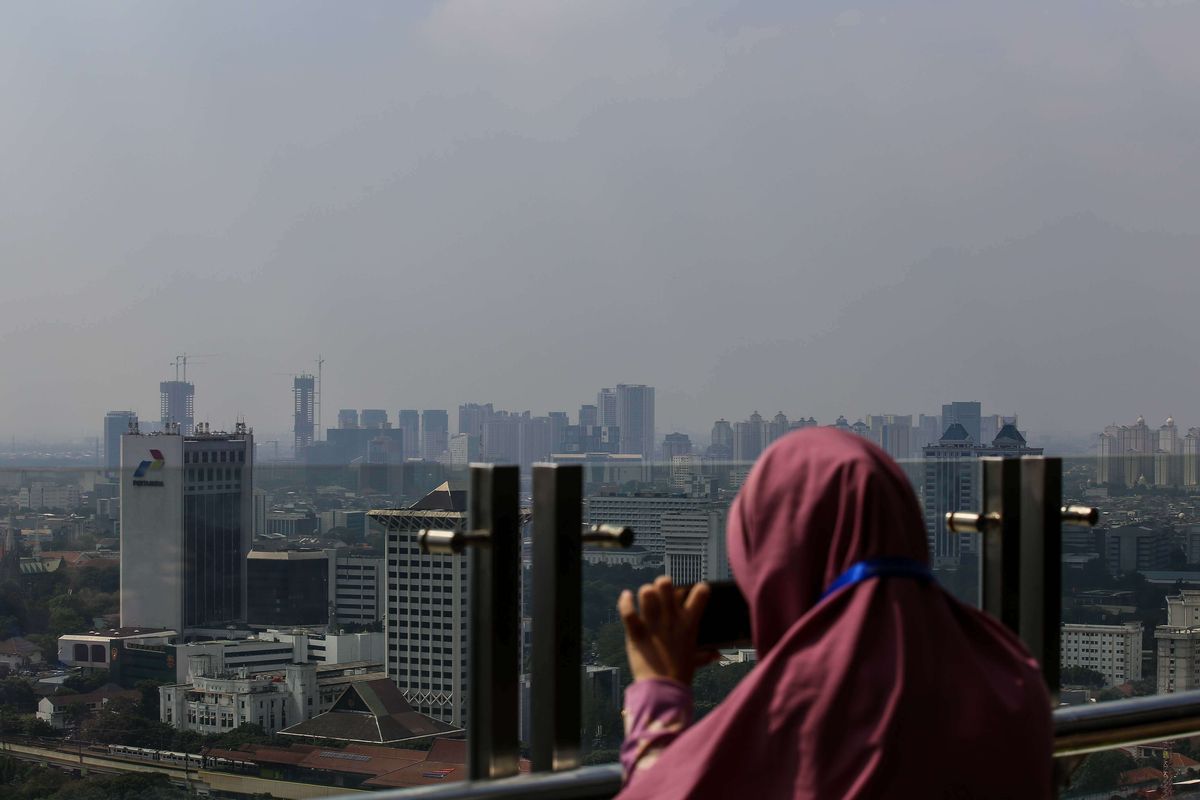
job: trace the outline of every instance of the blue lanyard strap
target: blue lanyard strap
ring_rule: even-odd
[[[821,601],[841,589],[876,577],[901,577],[914,579],[923,582],[932,582],[934,578],[928,566],[912,559],[901,557],[882,557],[857,562],[843,573],[825,590],[821,597]]]

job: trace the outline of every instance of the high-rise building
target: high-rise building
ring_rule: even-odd
[[[663,518],[669,514],[689,513],[712,510],[713,504],[707,498],[672,495],[606,495],[589,497],[587,503],[588,523],[630,525],[637,533],[637,543],[648,551],[648,559],[662,565],[666,546],[663,536]]]
[[[782,412],[778,412],[772,420],[765,424],[764,449],[771,444],[786,434],[790,429],[790,423],[787,417]]]
[[[728,580],[730,576],[725,536],[725,507],[712,504],[708,509],[662,514],[661,530],[664,542],[664,571],[677,585],[705,581]]]
[[[407,509],[390,512],[389,528],[386,534],[387,586],[386,630],[387,646],[387,672],[415,710],[462,727],[466,720],[468,608],[468,558],[422,554],[416,540],[416,531],[428,528],[463,530],[467,523],[466,489],[446,482]]]
[[[302,458],[302,451],[313,444],[315,427],[315,393],[316,379],[314,375],[305,374],[295,376],[293,383],[294,429],[294,452],[298,460]]]
[[[597,395],[597,420],[596,424],[610,426],[619,425],[617,407],[617,390],[610,388],[602,388]]]
[[[398,414],[398,427],[403,431],[404,451],[405,460],[421,458],[420,411],[413,409],[401,409]]]
[[[360,416],[360,424],[363,429],[383,429],[390,428],[388,421],[388,415],[386,409],[362,409]]]
[[[1142,679],[1142,649],[1143,625],[1140,621],[1114,625],[1090,624],[1063,624],[1061,628],[1060,649],[1061,666],[1066,667],[1083,667],[1101,673],[1109,685],[1118,685]]]
[[[722,418],[714,423],[711,433],[711,443],[708,452],[709,457],[715,459],[732,459],[734,447],[734,433],[732,425],[726,420]]]
[[[105,468],[111,471],[120,468],[120,448],[121,436],[138,428],[138,417],[135,411],[110,411],[105,416],[104,425]]]
[[[1184,486],[1193,487],[1200,485],[1200,428],[1190,428],[1182,443],[1182,481]]]
[[[1163,425],[1157,431],[1157,446],[1154,457],[1154,482],[1157,487],[1174,487],[1182,485],[1182,442],[1173,418],[1168,416]]]
[[[1097,466],[1097,482],[1122,486],[1148,485],[1153,483],[1155,476],[1155,452],[1158,448],[1158,432],[1150,429],[1143,417],[1139,416],[1133,426],[1108,425],[1099,438],[1099,460]]]
[[[421,414],[421,457],[427,461],[436,461],[440,459],[443,453],[447,451],[449,435],[448,412],[444,410],[424,410]]]
[[[562,411],[552,411],[547,414],[550,426],[550,453],[561,452],[566,441],[566,431],[570,424],[568,412]]]
[[[449,437],[449,462],[450,466],[463,467],[473,462],[480,461],[480,437],[472,434],[460,433]]]
[[[981,433],[981,403],[973,401],[957,401],[942,405],[941,424],[943,433],[956,423],[962,426],[975,444],[986,444],[989,440],[982,439]]]
[[[765,427],[761,416],[756,410],[747,421],[733,423],[733,460],[739,463],[749,463],[755,461],[764,449]]]
[[[692,444],[690,438],[687,434],[679,433],[670,433],[665,436],[662,447],[663,453],[663,461],[669,464],[677,456],[683,456],[692,454]]]
[[[914,444],[914,453],[920,453],[923,448],[931,444],[935,444],[939,441],[944,430],[941,426],[941,416],[920,414],[918,418],[918,423],[915,430],[916,440]]]
[[[1167,597],[1167,624],[1156,626],[1155,633],[1157,656],[1157,691],[1161,694],[1200,689],[1200,591],[1184,589],[1177,595]]]
[[[330,553],[324,550],[296,550],[266,551],[252,550],[247,557],[247,621],[249,625],[272,626],[324,626],[329,623],[333,610],[329,601]]]
[[[357,409],[342,409],[338,411],[337,424],[337,429],[357,429],[359,426],[359,417]]]
[[[878,445],[895,460],[909,459],[912,455],[912,438],[913,428],[911,415],[899,415],[885,414],[883,415],[868,415],[866,423],[871,441]]]
[[[946,529],[945,516],[948,512],[978,510],[981,501],[979,457],[1014,457],[1043,454],[1042,448],[1031,448],[1013,425],[1005,425],[990,445],[979,445],[960,422],[950,424],[937,444],[924,447],[924,477],[921,493],[932,564],[938,568],[957,568],[962,554],[978,552],[978,536],[973,534],[956,534]]]
[[[334,600],[337,624],[371,624],[384,618],[385,587],[383,558],[338,553],[334,552]]]
[[[594,405],[586,404],[580,406],[578,424],[582,427],[591,427],[599,424],[598,419],[598,407]]]
[[[492,403],[484,404],[468,403],[459,406],[458,415],[458,433],[463,434],[468,434],[478,438],[482,437],[484,425],[495,413]]]
[[[178,432],[184,435],[190,435],[194,428],[194,384],[185,381],[175,380],[160,382],[160,411],[162,430],[170,433],[178,425]]]
[[[120,489],[120,610],[122,627],[156,627],[180,631],[220,628],[246,620],[247,588],[245,559],[251,548],[253,521],[253,434],[240,422],[233,433],[209,432],[207,424],[191,435],[127,433],[123,436]]]
[[[656,441],[655,436],[655,407],[654,388],[649,386],[617,384],[617,425],[621,431],[621,452],[640,454],[647,461],[653,458]]]

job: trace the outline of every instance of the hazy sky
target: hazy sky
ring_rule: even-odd
[[[707,431],[712,419],[778,411],[818,417],[932,411],[949,399],[980,399],[1037,432],[1084,432],[1141,414],[1200,426],[1197,211],[1200,207],[1200,5],[1102,0],[985,3],[456,1],[435,3],[52,2],[0,3],[0,360],[0,434],[97,434],[104,411],[128,406],[156,419],[158,386],[177,352],[219,354],[193,365],[198,416],[223,427],[241,413],[262,432],[290,427],[290,377],[325,355],[325,424],[343,407],[451,407],[470,400],[518,409],[576,411],[601,386],[638,381],[658,386],[658,428]]]

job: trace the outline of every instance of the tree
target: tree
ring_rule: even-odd
[[[1060,677],[1060,683],[1064,686],[1076,686],[1099,689],[1107,685],[1107,680],[1103,674],[1093,669],[1081,666],[1069,666],[1061,668]]]
[[[602,665],[619,667],[628,675],[629,669],[625,649],[625,637],[624,626],[620,621],[602,625],[597,632],[594,643],[596,652],[596,659]]]
[[[63,686],[81,693],[86,693],[96,690],[110,682],[110,673],[106,670],[97,670],[87,673],[82,672],[68,676],[63,682]]]
[[[0,706],[9,706],[17,711],[32,712],[36,710],[38,699],[30,682],[20,677],[10,677],[0,680]]]
[[[747,662],[725,665],[711,664],[697,670],[693,683],[693,694],[695,706],[695,719],[699,719],[719,705],[734,689],[737,685],[754,667],[756,662]]]
[[[141,692],[140,712],[147,719],[157,721],[160,717],[160,697],[159,690],[160,682],[154,680],[146,679],[136,683],[135,688]]]
[[[1084,792],[1099,792],[1117,789],[1120,773],[1137,767],[1136,761],[1122,750],[1110,750],[1095,753],[1087,757],[1073,776],[1070,787],[1073,791]]]

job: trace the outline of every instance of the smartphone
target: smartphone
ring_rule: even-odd
[[[700,621],[698,633],[698,646],[702,649],[710,649],[740,647],[749,647],[752,643],[751,625],[748,605],[744,597],[735,583],[731,581],[708,581],[711,592],[708,602]],[[686,587],[690,591],[690,585]]]

